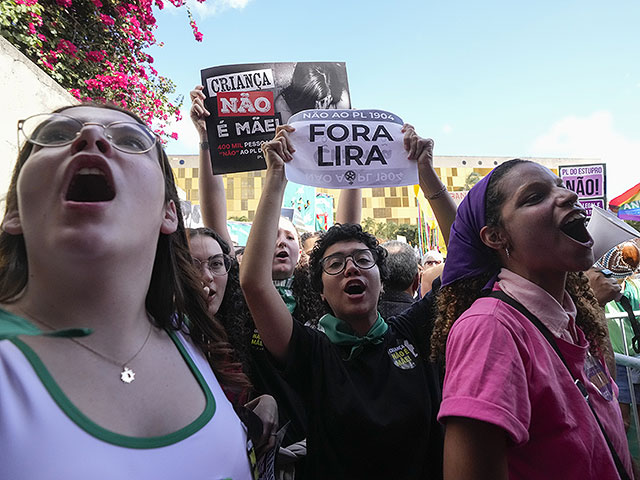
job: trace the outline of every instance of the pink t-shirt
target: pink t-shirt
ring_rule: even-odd
[[[608,447],[591,411],[561,360],[538,329],[525,317],[512,307],[496,298],[480,298],[456,321],[449,334],[446,350],[446,372],[443,390],[443,399],[438,417],[444,424],[449,416],[472,418],[493,424],[505,430],[508,436],[508,465],[510,478],[525,479],[617,479],[618,474]],[[631,461],[620,411],[616,400],[606,401],[587,379],[583,369],[588,343],[582,331],[576,327],[577,344],[556,337],[556,342],[572,372],[587,386],[592,404],[627,471],[631,473]]]

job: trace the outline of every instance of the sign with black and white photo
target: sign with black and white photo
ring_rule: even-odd
[[[289,124],[297,130],[289,134],[295,151],[292,160],[285,164],[285,172],[288,180],[301,184],[329,188],[357,188],[411,185],[418,183],[417,163],[409,159],[403,143],[403,120],[390,112],[378,110],[309,110],[298,113],[290,118]]]
[[[351,107],[345,62],[287,62],[232,65],[208,68],[200,71],[206,97],[205,106],[210,113],[206,120],[213,172],[216,174],[266,169],[260,146],[274,137],[277,125],[287,123],[291,115],[306,109],[343,109]]]

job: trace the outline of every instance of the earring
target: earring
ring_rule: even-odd
[[[505,249],[506,255],[509,260],[510,257],[510,253],[508,247],[505,247]]]

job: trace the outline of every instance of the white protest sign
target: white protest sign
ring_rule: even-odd
[[[408,159],[408,153],[404,150],[402,128],[403,122],[399,117],[389,112],[378,110],[306,110],[293,115],[289,120],[289,124],[297,130],[289,134],[295,151],[293,159],[285,164],[285,172],[288,180],[299,184],[329,188],[356,188],[413,185],[418,183],[417,163]]]

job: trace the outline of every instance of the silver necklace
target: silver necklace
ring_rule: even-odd
[[[152,333],[152,325],[150,321],[149,330],[145,339],[140,348],[136,351],[134,355],[125,362],[122,363],[109,357],[76,339],[72,337],[65,337],[69,340],[106,361],[121,368],[120,379],[123,383],[128,384],[132,383],[135,379],[136,373],[130,368],[130,364],[142,351],[146,345]],[[40,319],[35,318],[33,315],[27,314],[30,317],[52,330],[56,330],[56,328]]]

